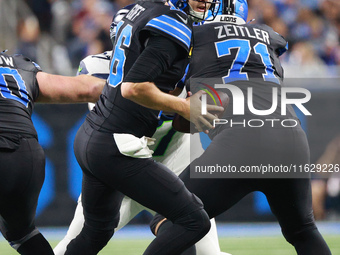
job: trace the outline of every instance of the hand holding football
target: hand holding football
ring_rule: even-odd
[[[207,105],[213,105],[222,106],[224,109],[224,111],[207,111],[210,113],[216,115],[216,119],[224,115],[223,114],[227,108],[229,103],[229,97],[226,93],[221,91],[217,91],[217,95],[215,94],[210,94],[213,95],[213,99],[210,95],[206,94],[204,94],[206,97],[207,101]],[[195,130],[190,130],[190,121],[187,120],[180,115],[176,114],[175,115],[172,125],[175,130],[181,132],[186,133],[190,133],[190,132],[194,133],[199,131],[192,132]]]

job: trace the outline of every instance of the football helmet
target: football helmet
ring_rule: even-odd
[[[247,0],[221,0],[221,4],[219,4],[218,13],[217,11],[217,16],[214,20],[214,22],[224,22],[238,24],[245,24],[247,20],[248,14],[248,5]]]
[[[186,11],[188,7],[188,0],[169,0],[168,3],[169,1],[170,5],[174,6],[174,7],[183,11],[186,13],[188,12]]]
[[[208,19],[209,17],[213,16],[214,13],[218,13],[217,12],[216,10],[215,12],[216,4],[220,2],[217,0],[190,0],[193,2],[202,3],[205,5],[201,5],[200,8],[204,8],[204,11],[195,11],[193,7],[190,4],[189,0],[169,0],[169,1],[172,5],[178,9],[179,9],[186,13],[191,20],[195,22],[201,22]],[[194,3],[191,4],[194,5]],[[206,6],[209,5],[211,6]]]

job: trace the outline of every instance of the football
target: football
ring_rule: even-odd
[[[207,95],[207,104],[222,106],[225,110],[221,112],[218,112],[210,111],[211,114],[216,114],[217,118],[221,117],[229,105],[229,101],[230,101],[229,97],[226,93],[221,91],[217,91],[218,96],[215,94],[210,94],[214,96]],[[180,115],[176,114],[175,115],[172,124],[173,127],[176,131],[186,133],[194,133],[198,132],[196,129],[190,130],[190,121],[187,120]]]
[[[220,91],[216,91],[218,95],[218,97],[216,94],[212,94],[214,98],[214,100],[211,96],[207,95],[207,104],[215,105],[220,106],[222,106],[224,109],[225,110],[221,112],[217,112],[211,111],[209,112],[218,116],[216,117],[222,117],[229,104],[230,99],[229,98],[228,94],[224,92]],[[215,103],[216,101],[216,104]]]

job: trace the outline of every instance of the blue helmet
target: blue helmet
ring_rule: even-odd
[[[224,5],[223,7],[222,14],[224,14],[233,15],[243,19],[246,23],[248,15],[248,7],[247,0],[223,0]]]
[[[248,7],[247,0],[221,0],[222,3],[220,4],[219,9],[217,15],[221,16],[217,21],[227,22],[239,24],[243,24],[246,23],[248,15]]]
[[[187,13],[186,10],[188,6],[188,1],[186,0],[169,0],[169,1],[172,5],[178,9],[179,9]]]

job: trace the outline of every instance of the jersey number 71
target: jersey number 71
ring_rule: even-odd
[[[242,72],[242,70],[248,61],[249,56],[251,51],[251,48],[249,40],[241,39],[231,39],[215,43],[216,50],[218,58],[231,54],[230,49],[238,49],[234,60],[229,70],[227,75],[223,77],[223,82],[227,83],[238,80],[248,80],[248,75],[246,72]],[[274,82],[280,84],[279,80],[274,73],[274,69],[267,46],[265,44],[258,42],[253,48],[256,54],[260,55],[265,71],[263,75],[263,80]]]

